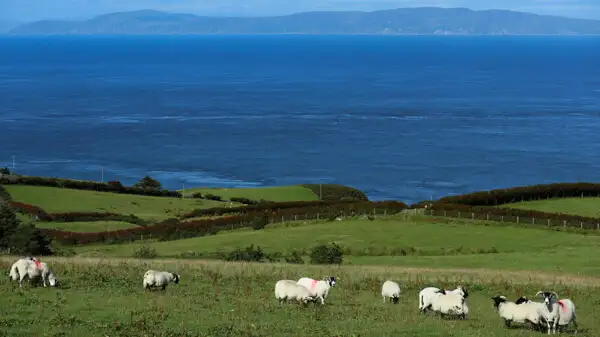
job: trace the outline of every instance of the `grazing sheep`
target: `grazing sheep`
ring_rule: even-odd
[[[431,308],[433,311],[439,313],[441,317],[448,316],[458,316],[464,320],[469,311],[465,299],[468,295],[467,296],[456,293],[450,293],[446,294],[442,289],[434,294],[431,298],[432,299]]]
[[[428,287],[421,290],[419,294],[419,307],[420,313],[426,313],[427,308],[431,308],[432,300],[436,293],[437,293],[441,290],[435,287]],[[462,296],[466,299],[468,295],[467,291],[460,286],[455,289],[451,291],[447,290],[443,290],[447,294],[452,294],[450,293],[458,294]]]
[[[295,300],[304,304],[314,301],[314,298],[308,289],[292,280],[279,280],[275,286],[275,296],[277,300],[281,303],[287,302],[289,300]]]
[[[577,333],[578,329],[576,319],[576,315],[575,306],[571,299],[562,299],[557,301],[559,308],[559,319],[558,326],[560,331],[564,332],[572,321],[574,328],[574,333]],[[521,297],[514,303],[518,304],[529,303],[538,303],[530,301],[527,297]],[[539,303],[541,305],[543,303]]]
[[[389,280],[384,282],[382,289],[381,294],[383,298],[383,302],[385,303],[387,298],[395,304],[397,304],[399,300],[400,288],[398,284],[398,283]]]
[[[41,277],[44,287],[47,287],[46,280],[52,288],[58,285],[58,281],[53,272],[45,262],[40,262],[34,258],[31,259],[27,258],[17,260],[11,267],[9,277],[14,281],[18,280],[20,289],[22,286],[22,282],[26,276],[32,281],[39,279]]]
[[[312,296],[317,298],[321,300],[321,304],[324,305],[325,299],[328,295],[329,291],[331,287],[335,286],[336,282],[336,276],[329,276],[331,277],[326,277],[322,280],[317,280],[310,278],[304,277],[298,280],[297,284],[299,284],[305,287],[310,291]]]
[[[559,310],[559,306],[557,302],[558,295],[554,292],[543,291],[539,291],[535,296],[542,295],[540,296],[544,299],[543,303],[536,302],[526,303],[527,304],[536,304],[539,309],[540,317],[541,321],[547,325],[548,335],[552,329],[554,335],[556,332],[556,328],[558,324],[560,317]]]
[[[150,288],[155,287],[160,287],[164,291],[167,285],[171,282],[178,284],[180,280],[180,275],[174,273],[163,271],[148,270],[143,277],[143,286],[146,290],[150,290]]]
[[[515,302],[511,302],[507,301],[505,296],[498,296],[490,298],[494,301],[494,307],[498,312],[500,316],[504,319],[506,328],[510,327],[511,322],[522,323],[529,322],[535,327],[539,326],[540,316],[537,307],[528,305],[521,305],[520,299]]]

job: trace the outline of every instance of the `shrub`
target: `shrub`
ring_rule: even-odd
[[[0,168],[0,175],[9,175],[11,174],[10,170],[6,167],[2,167],[4,168]]]
[[[285,261],[288,263],[293,264],[303,264],[305,263],[303,258],[300,253],[296,250],[294,250],[289,256],[285,257]]]
[[[255,217],[252,223],[252,226],[253,230],[261,230],[265,228],[268,223],[268,217],[265,215],[261,216],[259,216]]]
[[[158,255],[155,249],[154,248],[147,245],[144,245],[134,251],[133,256],[134,258],[145,259],[152,259],[157,257]]]
[[[200,192],[195,192],[197,193],[193,193],[191,196],[191,198],[197,199],[201,199],[203,198],[203,194]]]
[[[230,200],[231,202],[235,202],[247,205],[254,205],[259,204],[259,201],[251,200],[247,198],[235,197],[231,197]],[[266,200],[262,200],[261,198],[262,201],[267,202]]]
[[[11,201],[12,199],[11,195],[8,192],[1,184],[0,186],[0,203],[5,202]]]
[[[339,201],[343,200],[362,201],[369,201],[369,200],[365,193],[357,189],[350,187],[342,185],[334,184],[305,184],[303,186],[311,190],[315,195],[320,196],[322,195],[321,200],[326,201]]]
[[[124,189],[124,187],[120,181],[108,181],[107,184],[109,188],[119,191],[123,189]]]
[[[311,250],[310,257],[310,262],[313,264],[341,264],[343,261],[343,252],[341,247],[335,243],[330,243],[316,246]]]
[[[242,261],[261,262],[265,258],[265,254],[260,246],[254,247],[253,243],[252,245],[248,246],[242,250],[238,248],[230,252],[225,256],[225,260],[230,261]]]
[[[203,197],[208,200],[219,201],[223,201],[221,196],[217,195],[209,194],[207,194]]]
[[[19,221],[14,212],[7,204],[0,204],[0,250],[8,250],[13,254],[49,255],[53,253],[50,247],[51,239],[39,230],[32,224],[23,224]]]

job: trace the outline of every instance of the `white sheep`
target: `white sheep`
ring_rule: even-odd
[[[281,303],[287,302],[289,300],[295,300],[304,304],[306,304],[309,302],[314,301],[314,297],[313,297],[308,289],[292,280],[279,280],[275,286],[275,296],[277,300]]]
[[[163,271],[148,270],[143,277],[143,286],[146,290],[150,290],[150,288],[155,287],[160,287],[164,291],[167,285],[171,282],[178,284],[180,280],[180,276],[179,274]]]
[[[322,280],[317,280],[310,278],[304,277],[298,280],[297,284],[299,284],[305,287],[310,291],[312,296],[321,300],[321,304],[324,305],[325,299],[328,295],[329,291],[331,287],[335,286],[336,282],[336,276],[329,276],[331,277],[326,277]]]
[[[442,318],[446,315],[451,316],[458,316],[463,319],[465,319],[468,312],[468,307],[465,300],[466,296],[456,293],[450,293],[446,294],[445,291],[440,290],[431,297],[432,301],[431,305],[431,309],[435,312],[439,313]]]
[[[556,330],[558,323],[560,319],[559,306],[557,300],[558,295],[554,292],[543,291],[539,291],[535,296],[542,295],[540,296],[544,299],[544,303],[536,302],[524,303],[527,304],[532,304],[537,305],[540,316],[541,323],[546,323],[549,335],[553,330],[553,334],[556,334]]]
[[[389,297],[390,302],[391,300],[395,304],[397,304],[399,299],[400,289],[400,288],[399,284],[393,281],[388,280],[383,283],[381,294],[383,298],[383,300],[384,304]]]
[[[426,287],[420,291],[419,296],[419,309],[421,313],[425,313],[427,309],[431,307],[432,300],[436,293],[440,292],[440,289],[436,287]],[[445,294],[458,294],[466,298],[468,297],[468,293],[460,286],[455,289],[451,291],[447,290],[444,290]]]
[[[53,287],[57,286],[58,282],[51,268],[44,262],[40,262],[34,258],[27,258],[23,259],[20,259],[12,265],[8,276],[14,281],[18,281],[20,289],[22,286],[22,282],[27,275],[31,281],[41,278],[43,282],[43,286],[47,287],[46,280],[52,288]]]
[[[505,296],[497,296],[491,298],[494,302],[494,306],[500,316],[504,319],[506,328],[510,328],[511,322],[522,323],[529,322],[535,327],[539,326],[540,320],[539,312],[537,307],[529,305],[522,305],[520,302],[521,298],[515,302],[511,302],[507,301]]]
[[[574,333],[577,333],[578,329],[576,319],[576,315],[575,306],[572,300],[568,299],[561,299],[557,301],[559,308],[559,320],[558,324],[559,330],[564,331],[569,325],[572,321],[574,328]],[[516,302],[516,304],[531,303],[538,303],[538,305],[543,305],[542,303],[530,301],[527,297],[520,297]]]

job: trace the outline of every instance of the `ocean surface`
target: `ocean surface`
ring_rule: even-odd
[[[410,202],[477,190],[562,181],[600,181],[600,37],[454,37],[330,36],[168,36],[156,37],[0,37],[0,166],[15,167],[20,174],[102,180],[119,180],[130,185],[146,174],[159,179],[166,188],[264,186],[310,183],[340,183],[364,190],[372,200],[395,199]]]

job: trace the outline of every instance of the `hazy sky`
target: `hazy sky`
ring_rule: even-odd
[[[543,14],[548,14],[573,17],[600,19],[600,0],[0,0],[0,21],[23,22],[44,19],[84,19],[97,15],[112,12],[145,9],[153,9],[166,11],[191,13],[203,15],[230,16],[252,16],[289,14],[295,12],[319,10],[359,10],[366,11],[404,7],[427,6],[454,7],[467,7],[473,9],[508,9]]]

